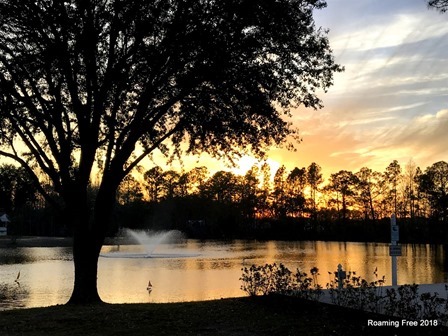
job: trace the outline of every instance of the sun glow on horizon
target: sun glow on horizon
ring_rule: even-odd
[[[244,176],[253,166],[257,166],[259,169],[265,162],[269,165],[272,177],[281,165],[282,164],[270,158],[264,160],[260,160],[252,156],[248,155],[243,155],[236,163],[236,167],[228,169],[228,170],[236,175]]]

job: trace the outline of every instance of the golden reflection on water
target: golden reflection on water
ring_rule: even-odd
[[[73,283],[73,262],[72,262],[67,248],[22,248],[18,252],[26,255],[28,259],[33,261],[7,266],[14,266],[7,271],[15,276],[20,272],[17,284],[20,288],[21,300],[18,304],[28,307],[50,306],[65,303],[69,299],[71,292],[71,286],[66,286]],[[2,271],[4,266],[0,266],[0,271]]]
[[[391,261],[388,244],[364,243],[329,242],[318,241],[314,242],[256,242],[234,241],[229,243],[209,242],[205,243],[192,240],[180,246],[168,247],[162,252],[169,253],[170,248],[177,253],[199,253],[196,257],[174,258],[154,258],[120,259],[121,270],[107,264],[118,262],[112,258],[105,258],[100,266],[100,287],[104,300],[111,302],[160,302],[205,300],[245,295],[240,289],[241,268],[254,264],[261,265],[268,263],[283,263],[294,272],[297,268],[308,273],[311,268],[316,266],[320,270],[319,281],[323,287],[333,279],[333,273],[340,262],[347,271],[354,271],[368,281],[375,281],[385,276],[385,285],[391,284]],[[447,273],[443,271],[444,254],[441,246],[419,245],[404,245],[403,256],[398,258],[398,283],[437,283],[447,281]],[[154,286],[150,294],[145,291],[149,279]],[[373,273],[377,269],[378,279]]]
[[[147,258],[144,247],[133,245],[103,247],[99,264],[98,287],[103,301],[114,303],[196,301],[241,296],[246,294],[240,290],[241,268],[269,263],[283,263],[292,271],[299,269],[308,273],[311,267],[318,267],[320,274],[318,280],[323,287],[331,280],[339,262],[348,271],[354,271],[368,281],[376,280],[374,273],[376,267],[379,278],[385,275],[386,285],[391,283],[391,261],[388,244],[370,243],[353,243],[316,241],[310,242],[281,242],[273,241],[261,242],[236,240],[229,242],[187,240],[178,244],[162,244],[154,251],[155,257]],[[29,307],[62,304],[68,300],[73,286],[73,262],[67,252],[53,248],[41,248],[16,251],[26,255],[26,260],[32,261],[20,263],[9,262],[1,254],[0,278],[14,280],[19,270],[21,284],[29,289],[23,305]],[[442,246],[426,245],[403,245],[403,256],[398,257],[398,283],[439,283],[448,281],[446,256]],[[148,280],[154,286],[149,294],[147,290]]]

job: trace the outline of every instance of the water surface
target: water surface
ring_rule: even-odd
[[[98,287],[100,295],[104,301],[114,303],[197,301],[242,296],[246,294],[240,290],[241,268],[253,264],[282,263],[292,270],[299,268],[307,273],[314,265],[320,269],[319,282],[324,286],[333,278],[328,272],[334,272],[340,262],[346,270],[353,270],[369,281],[375,280],[374,269],[378,268],[378,276],[386,276],[386,284],[391,284],[391,259],[388,254],[388,244],[372,243],[316,242],[309,241],[299,242],[285,242],[273,241],[261,242],[237,240],[229,242],[188,240],[181,243],[160,245],[153,251],[154,257],[146,258],[145,249],[136,245],[114,246],[104,246],[99,261]],[[6,283],[11,286],[18,286],[25,294],[14,302],[3,302],[1,309],[16,307],[37,307],[66,303],[71,293],[73,282],[73,262],[70,248],[47,248],[0,248],[0,283]],[[448,281],[445,255],[441,245],[403,245],[403,256],[398,258],[398,283],[439,283]],[[149,294],[147,286],[149,279],[153,285],[153,289]],[[14,282],[17,276],[20,271],[19,285]]]

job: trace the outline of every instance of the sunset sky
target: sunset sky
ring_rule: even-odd
[[[442,14],[426,7],[426,0],[328,0],[328,7],[315,13],[316,25],[330,29],[329,38],[337,62],[345,67],[345,72],[336,74],[333,87],[325,94],[320,95],[326,107],[318,111],[303,109],[294,111],[293,123],[300,129],[303,142],[297,146],[297,153],[273,148],[269,153],[269,162],[273,171],[283,164],[290,170],[296,167],[308,167],[313,161],[321,166],[326,176],[343,169],[355,172],[365,166],[381,172],[395,159],[404,167],[411,159],[423,169],[440,160],[448,161],[448,13]],[[189,170],[194,167],[205,165],[212,172],[229,168],[224,166],[222,161],[213,160],[205,156],[185,158],[182,167],[175,163],[173,168]],[[257,160],[245,156],[240,167],[232,170],[243,175]],[[157,164],[168,170],[161,156],[155,155],[155,161],[144,160],[145,169]]]
[[[330,29],[329,37],[337,62],[345,67],[345,73],[336,74],[334,84],[327,94],[320,95],[326,107],[317,111],[301,109],[294,114],[294,123],[299,127],[303,140],[295,153],[274,149],[269,154],[274,167],[282,162],[289,169],[306,166],[313,162],[319,163],[326,175],[344,169],[355,172],[365,166],[381,172],[395,159],[404,167],[411,159],[423,169],[440,160],[448,161],[448,13],[444,14],[428,9],[425,0],[329,0],[327,8],[316,12],[316,24]],[[198,164],[209,164],[212,170],[222,166],[218,163],[200,159]],[[246,158],[239,172],[243,171],[255,161]]]
[[[307,166],[314,161],[320,165],[327,174],[344,169],[356,171],[365,166],[382,172],[395,158],[403,167],[412,159],[423,169],[437,161],[448,159],[448,13],[443,15],[427,8],[425,0],[329,0],[327,8],[316,13],[316,24],[330,29],[329,37],[337,62],[345,67],[345,73],[336,74],[334,85],[327,94],[322,95],[325,107],[318,111],[299,110],[294,119],[302,132],[303,140],[296,154],[273,150],[271,154],[272,159],[283,162],[288,166]]]

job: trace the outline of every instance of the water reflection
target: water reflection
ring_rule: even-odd
[[[56,260],[65,260],[72,261],[72,252],[71,248],[65,247],[44,248],[38,247],[8,247],[6,248],[0,248],[0,265],[9,264],[19,264],[32,263],[41,261]]]
[[[0,265],[9,264],[19,264],[24,263],[33,262],[34,260],[31,255],[29,255],[26,250],[25,252],[23,249],[17,248],[7,248],[3,249],[0,249]]]
[[[17,280],[13,283],[0,283],[0,310],[5,309],[26,307],[25,303],[29,296],[29,291],[27,287],[23,285],[21,285],[19,280]]]
[[[319,281],[323,286],[332,279],[327,273],[335,271],[340,262],[346,270],[355,271],[369,282],[375,280],[374,271],[377,267],[379,277],[386,276],[386,285],[391,283],[391,259],[389,255],[388,244],[329,242],[316,241],[310,242],[259,242],[238,240],[230,242],[188,240],[177,244],[161,244],[155,252],[159,255],[175,255],[175,257],[151,258],[123,258],[109,257],[129,253],[139,253],[145,250],[136,245],[105,246],[101,252],[110,258],[100,258],[98,284],[101,297],[108,302],[163,302],[203,300],[245,295],[240,289],[241,268],[252,264],[283,263],[294,272],[298,268],[308,273],[311,268],[317,266],[320,271]],[[23,300],[22,304],[27,307],[52,305],[66,303],[71,293],[73,282],[73,264],[70,248],[17,248],[13,249],[0,249],[0,279],[4,282],[12,283],[20,270],[21,283],[29,289],[29,293]],[[403,245],[403,257],[398,257],[398,283],[434,283],[447,282],[446,251],[442,246],[426,245]],[[154,286],[149,294],[147,288],[148,280]]]

